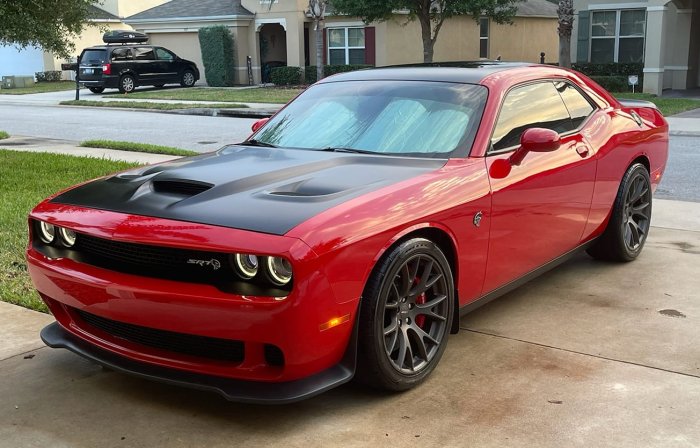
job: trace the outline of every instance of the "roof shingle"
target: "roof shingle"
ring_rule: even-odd
[[[253,16],[253,14],[241,5],[240,0],[172,0],[171,1],[131,16],[126,19],[127,22],[133,20],[162,19],[192,18],[241,15],[246,16]]]

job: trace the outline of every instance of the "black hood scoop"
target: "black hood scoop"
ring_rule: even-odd
[[[51,202],[74,205],[131,214],[207,224],[282,235],[309,218],[346,201],[381,188],[441,168],[447,161],[443,159],[417,158],[325,152],[321,151],[237,146],[228,146],[217,152],[141,168],[85,184],[55,197]]]

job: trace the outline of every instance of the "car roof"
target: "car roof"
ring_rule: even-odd
[[[486,77],[495,73],[525,67],[537,67],[537,64],[522,62],[512,62],[484,61],[470,61],[446,62],[399,65],[341,73],[325,79],[320,82],[327,82],[364,80],[403,80],[471,83],[478,84]]]
[[[120,48],[146,47],[160,47],[160,46],[148,44],[142,44],[134,43],[132,44],[111,44],[99,45],[85,48],[83,51],[88,50],[104,50]]]

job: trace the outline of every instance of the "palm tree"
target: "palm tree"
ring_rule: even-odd
[[[316,57],[317,81],[323,79],[323,35],[322,22],[325,18],[325,13],[328,2],[327,0],[309,0],[309,7],[307,13],[313,18],[316,42]]]
[[[559,0],[557,12],[558,16],[559,51],[559,66],[569,68],[571,67],[571,39],[574,16],[573,0]]]

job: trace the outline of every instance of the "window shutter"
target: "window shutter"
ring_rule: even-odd
[[[376,48],[375,27],[365,27],[364,31],[365,37],[365,64],[372,65],[372,66],[376,65]]]
[[[590,38],[589,39],[590,25],[590,11],[579,11],[578,16],[578,30],[577,53],[577,63],[583,63],[588,62]]]
[[[328,40],[327,42],[328,29],[324,28],[322,33],[323,35],[323,63],[324,65],[328,65],[328,60],[327,62],[328,56]]]

